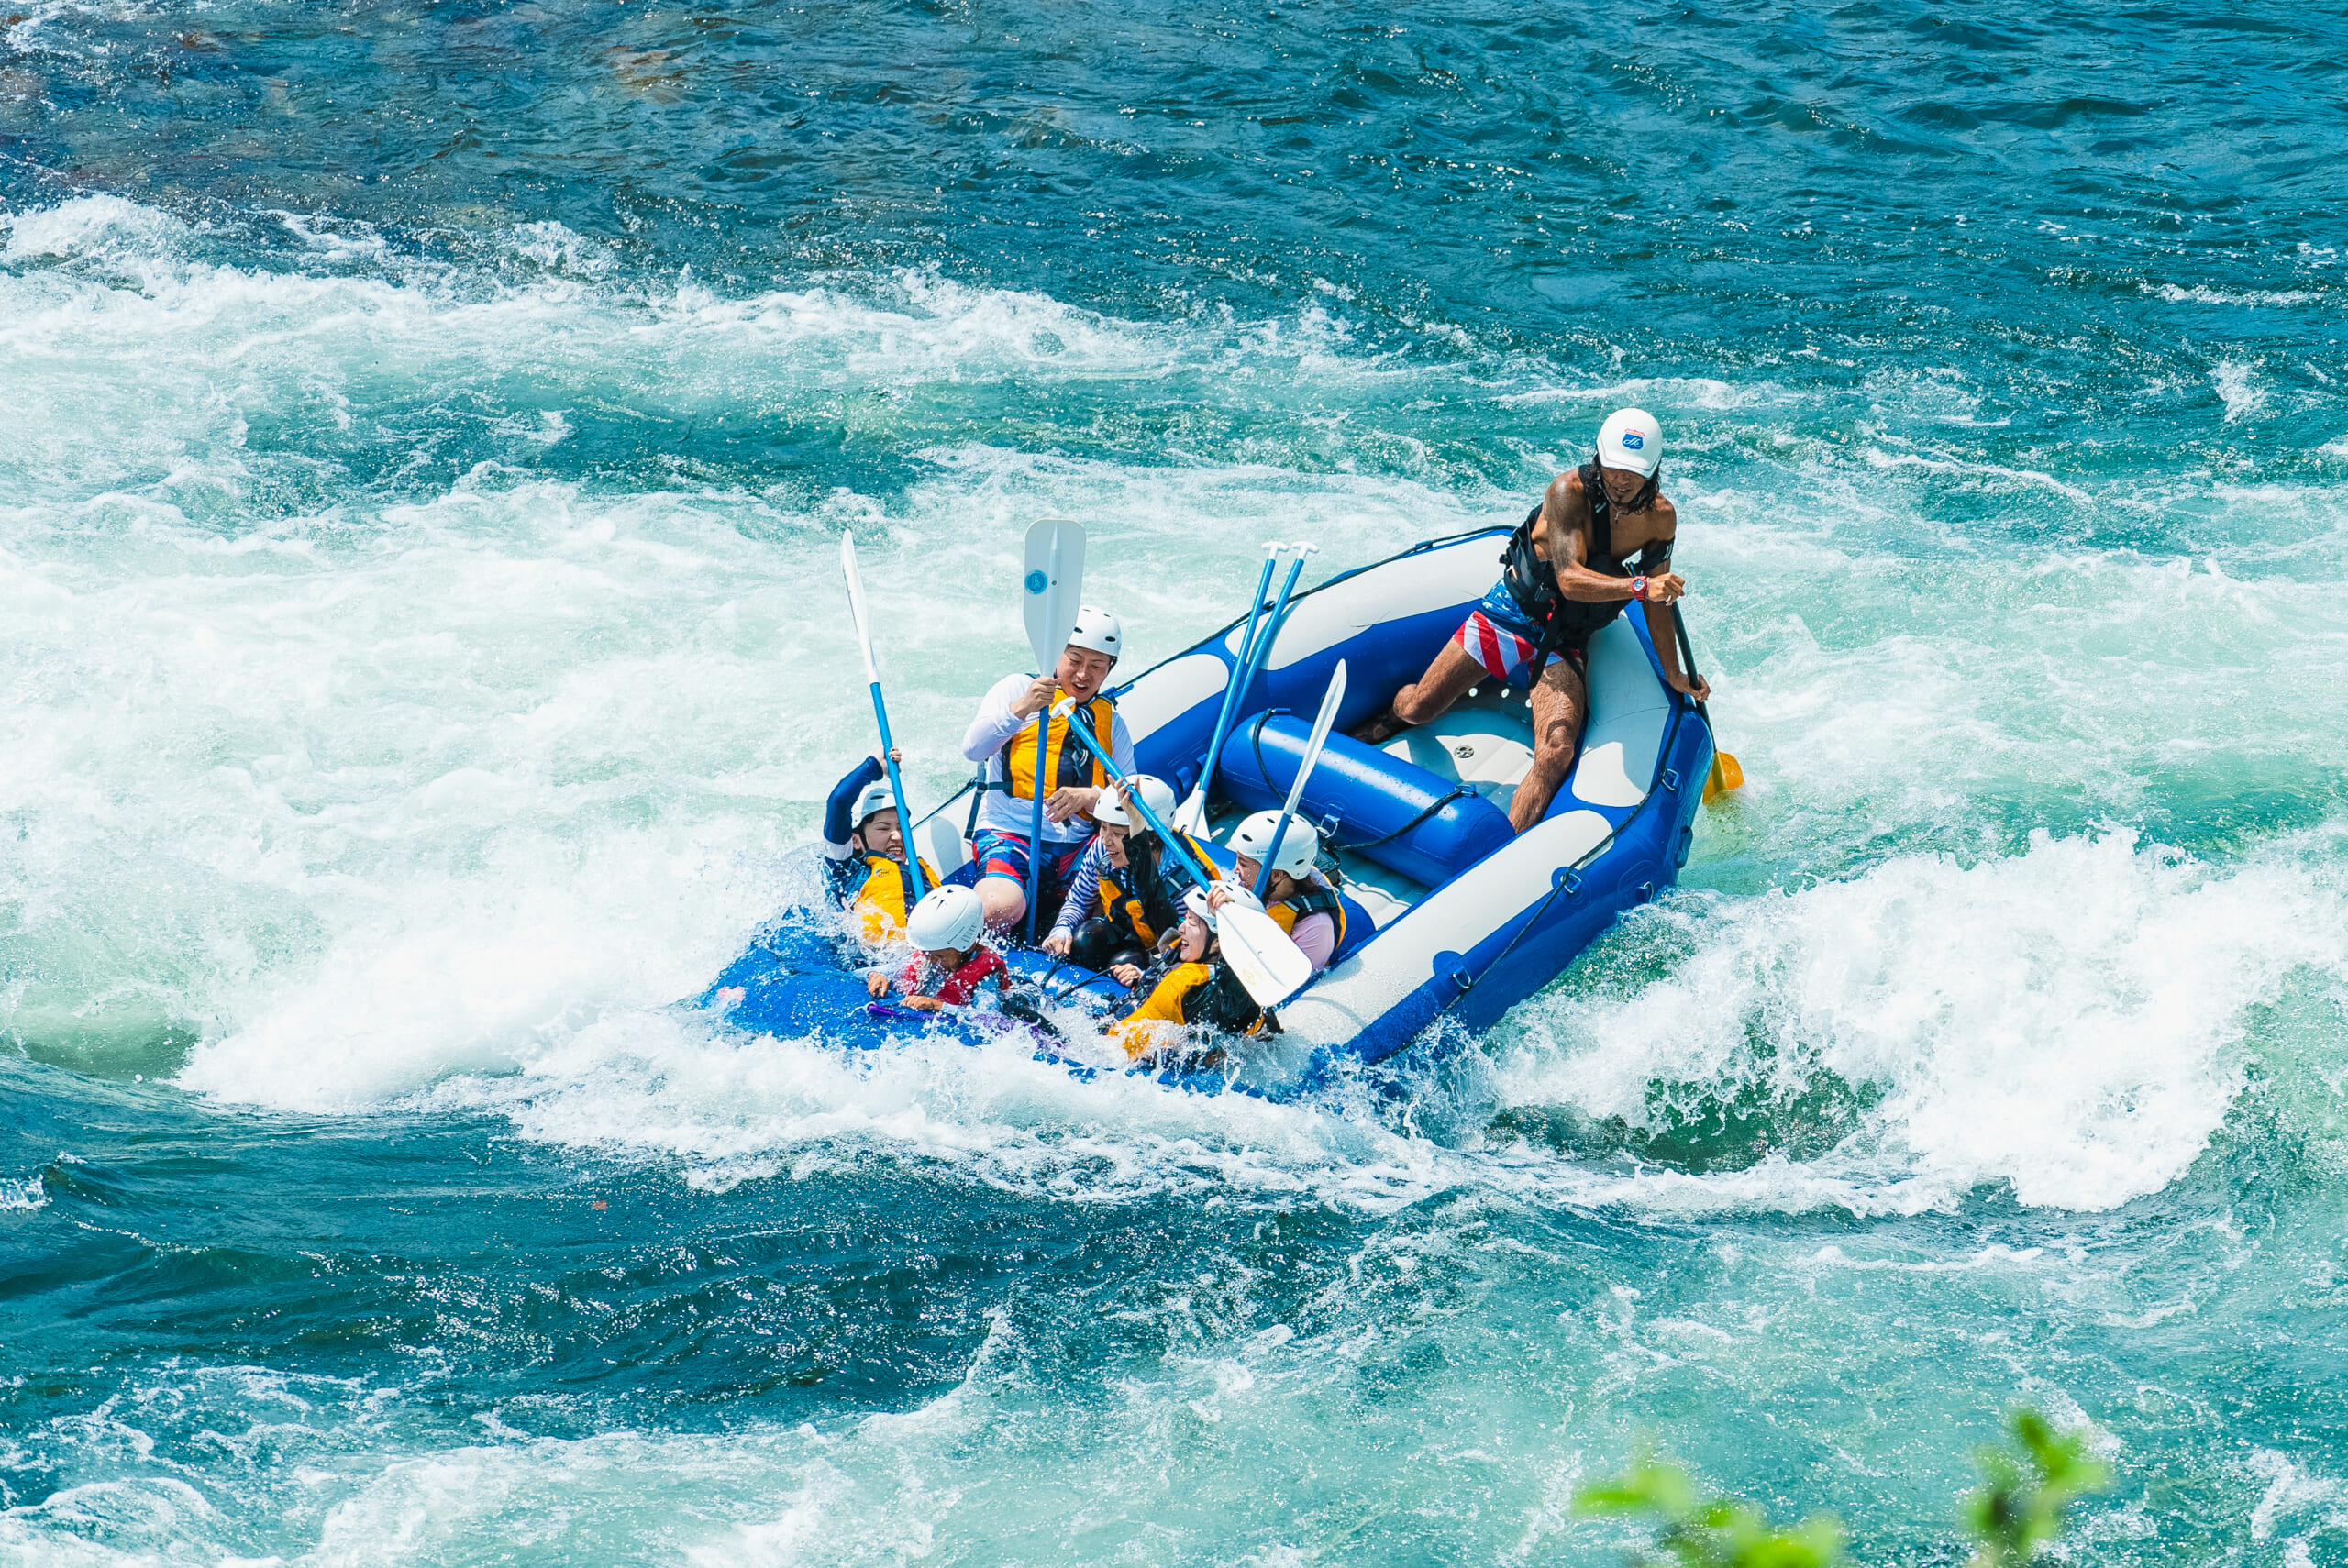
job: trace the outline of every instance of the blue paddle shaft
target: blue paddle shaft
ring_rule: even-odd
[[[1137,790],[1129,790],[1126,796],[1127,802],[1168,847],[1181,858],[1201,887],[1211,887],[1215,878],[1213,872],[1192,855],[1186,842],[1157,816]],[[1099,762],[1113,784],[1124,785],[1127,777],[1115,764],[1088,728],[1070,723],[1068,732],[1077,736]]]
[[[1252,650],[1238,684],[1243,694],[1266,664],[1281,628],[1286,610],[1305,562],[1304,557],[1301,554],[1290,565],[1270,614],[1265,622],[1262,634]]]
[[[1283,839],[1292,816],[1291,812],[1284,811],[1279,820],[1252,891],[1259,902],[1264,900]]]
[[[894,750],[880,683],[877,679],[869,686],[881,742],[881,754],[900,822],[901,840],[911,885],[916,901],[927,892],[912,834],[912,819],[905,803],[899,767],[892,755]]]
[[[1031,946],[1035,942],[1039,891],[1045,801],[1045,763],[1049,710],[1048,706],[1037,714],[1036,747],[1036,751],[1033,787],[1034,797],[1025,893],[1026,907],[1026,937]],[[1079,727],[1071,722],[1069,727],[1072,732]]]
[[[1248,663],[1277,559],[1276,554],[1268,556],[1263,564],[1232,676],[1228,681],[1219,716],[1205,757],[1198,786],[1202,795],[1210,789],[1213,773],[1235,715],[1235,709],[1245,682],[1242,674]]]

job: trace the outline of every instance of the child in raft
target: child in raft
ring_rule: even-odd
[[[967,887],[947,886],[935,889],[917,902],[905,923],[905,936],[916,951],[914,958],[893,979],[903,1008],[931,1013],[972,1003],[982,985],[992,980],[1000,995],[1009,985],[1009,971],[1001,956],[984,943],[984,910],[978,894]],[[893,981],[886,970],[875,968],[868,973],[868,991],[875,999],[888,997]]]
[[[1201,1030],[1245,1036],[1263,1031],[1269,1019],[1221,959],[1208,893],[1194,887],[1184,895],[1184,915],[1157,964],[1146,971],[1118,965],[1126,974],[1111,973],[1132,987],[1140,1000],[1121,1016],[1112,1032],[1132,1063],[1211,1066],[1222,1057],[1218,1047],[1192,1054]],[[1260,909],[1246,889],[1224,884],[1230,899]]]
[[[909,848],[882,761],[868,756],[835,786],[827,801],[822,834],[825,874],[831,897],[847,914],[853,929],[864,943],[879,945],[901,937],[909,905],[914,904],[912,878],[908,872]],[[941,881],[933,866],[918,860],[922,887],[935,889]],[[889,762],[902,763],[901,752],[890,752]]]

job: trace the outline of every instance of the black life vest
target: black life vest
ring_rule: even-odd
[[[1589,602],[1567,599],[1557,591],[1554,565],[1536,554],[1533,536],[1543,508],[1537,503],[1512,533],[1500,558],[1511,595],[1529,621],[1543,629],[1543,652],[1579,649],[1592,634],[1609,624],[1630,600],[1627,591],[1621,600]],[[1595,460],[1579,469],[1583,492],[1590,509],[1589,547],[1584,564],[1593,571],[1627,580],[1634,574],[1614,552],[1611,540],[1611,504]],[[1640,554],[1641,571],[1658,569],[1668,561],[1668,545],[1649,544]],[[1653,504],[1660,476],[1659,468],[1649,479],[1629,510],[1641,511]]]
[[[1292,934],[1297,924],[1312,913],[1328,913],[1333,917],[1335,931],[1332,955],[1343,947],[1347,927],[1347,920],[1342,900],[1335,890],[1307,880],[1298,886],[1298,889],[1285,898],[1268,903],[1266,911],[1285,932]]]
[[[1154,946],[1159,937],[1178,926],[1183,915],[1181,898],[1193,880],[1179,857],[1165,851],[1152,835],[1129,837],[1127,844],[1128,865],[1123,868],[1103,865],[1104,879],[1100,891],[1101,911],[1115,924],[1131,933],[1145,949]],[[1205,864],[1209,859],[1199,845],[1186,834],[1183,841],[1193,855]]]

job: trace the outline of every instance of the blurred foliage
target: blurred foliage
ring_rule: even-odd
[[[1662,1520],[1657,1543],[1684,1568],[1829,1568],[1841,1559],[1841,1527],[1831,1516],[1817,1515],[1794,1530],[1778,1530],[1758,1507],[1733,1497],[1700,1498],[1689,1474],[1672,1464],[1643,1454],[1630,1472],[1615,1479],[1577,1492],[1575,1510],[1585,1515],[1651,1514]]]
[[[2083,1496],[2104,1490],[2110,1483],[2109,1467],[2088,1456],[2083,1435],[2057,1433],[2038,1411],[2021,1408],[2010,1416],[2009,1428],[2021,1456],[2005,1448],[1984,1445],[1976,1455],[1988,1484],[1966,1497],[1963,1518],[1978,1543],[1970,1568],[2019,1568],[2063,1530],[2067,1506]]]
[[[1674,1562],[1680,1568],[1832,1568],[1842,1561],[1842,1526],[1832,1515],[1819,1514],[1791,1530],[1779,1529],[1756,1507],[1738,1497],[1700,1496],[1694,1480],[1682,1469],[1644,1452],[1627,1474],[1577,1491],[1574,1509],[1583,1516],[1651,1516],[1658,1521],[1657,1556],[1634,1554],[1633,1562],[1658,1568]],[[2011,1447],[1983,1446],[1976,1456],[1988,1484],[1964,1499],[1963,1518],[1977,1544],[1969,1568],[2020,1568],[2061,1532],[2069,1504],[2109,1485],[2109,1468],[2088,1456],[2083,1436],[2058,1433],[2038,1411],[2021,1408],[2009,1418]]]

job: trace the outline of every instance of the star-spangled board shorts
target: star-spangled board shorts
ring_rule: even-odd
[[[1525,618],[1503,578],[1489,591],[1453,638],[1495,680],[1530,687],[1533,679],[1528,665],[1539,644],[1540,629]],[[1564,655],[1553,652],[1545,660],[1542,668],[1566,660]]]

